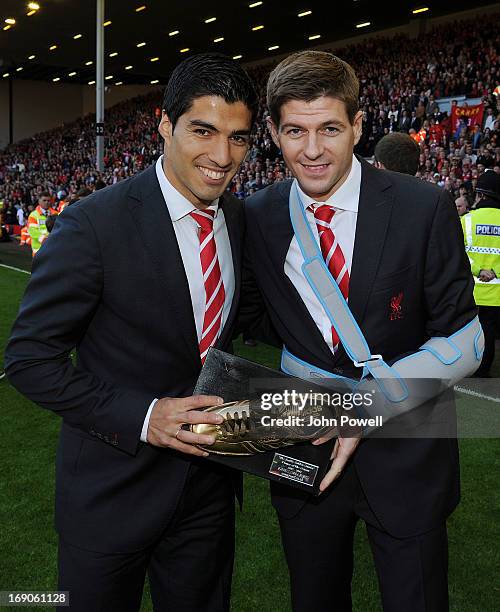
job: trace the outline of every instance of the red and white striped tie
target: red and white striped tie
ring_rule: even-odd
[[[339,287],[344,298],[348,300],[349,280],[349,275],[343,252],[330,226],[331,222],[336,211],[333,207],[324,204],[322,205],[311,205],[310,208],[314,214],[318,231],[322,255],[329,270]],[[335,328],[332,325],[332,340],[334,351],[337,347],[340,340]]]
[[[200,257],[205,289],[205,311],[201,336],[199,347],[201,362],[204,363],[209,348],[215,343],[222,325],[222,320],[225,297],[225,292],[216,249],[213,226],[215,211],[209,209],[202,211],[194,211],[190,213],[200,227],[199,237],[200,245]]]

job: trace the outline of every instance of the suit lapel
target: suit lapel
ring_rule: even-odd
[[[136,178],[130,193],[129,204],[129,209],[135,221],[135,225],[149,254],[163,292],[166,308],[173,310],[175,314],[173,320],[180,323],[180,327],[188,351],[196,362],[200,361],[197,336],[188,282],[170,215],[166,205],[157,179],[155,166],[153,165]],[[164,239],[157,239],[160,235]]]
[[[272,252],[274,258],[282,264],[279,269],[284,275],[284,263],[293,235],[293,230],[290,218],[288,205],[290,189],[292,182],[279,186],[279,198],[274,200],[269,208],[268,215],[263,229],[267,228],[269,232],[266,243]]]
[[[361,186],[352,265],[349,289],[349,306],[356,320],[361,324],[379,265],[391,216],[393,200],[388,189],[391,185],[384,173],[374,168],[361,159],[362,171]]]
[[[241,286],[241,258],[243,223],[243,217],[242,210],[238,210],[238,206],[242,207],[241,203],[235,201],[227,195],[223,194],[220,199],[220,206],[224,214],[231,250],[235,282],[234,295],[228,316],[223,329],[216,343],[216,346],[225,346],[230,337],[238,305]]]

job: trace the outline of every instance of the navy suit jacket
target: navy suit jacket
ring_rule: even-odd
[[[69,543],[91,550],[123,552],[144,548],[161,533],[175,509],[191,460],[185,455],[139,442],[147,409],[154,398],[190,396],[201,368],[195,324],[188,284],[171,220],[153,166],[138,175],[102,190],[65,209],[56,222],[54,230],[33,261],[33,271],[6,352],[6,372],[12,384],[34,402],[62,416],[56,475],[56,528]],[[235,294],[230,314],[216,346],[224,350],[230,350],[241,285],[241,251],[243,231],[243,204],[227,193],[219,200],[227,223],[235,274]],[[77,362],[74,367],[68,353],[76,346]]]

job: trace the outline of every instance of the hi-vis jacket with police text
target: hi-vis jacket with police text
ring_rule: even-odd
[[[58,213],[56,210],[51,208],[46,211],[40,205],[29,215],[28,222],[28,231],[30,236],[33,255],[37,253],[46,237],[48,236],[48,231],[45,226],[47,215],[57,215]]]
[[[474,295],[476,304],[484,306],[500,306],[500,208],[482,207],[463,216],[462,221],[465,240],[465,248],[471,264],[471,270],[475,280]],[[487,283],[480,281],[478,277],[481,269],[488,270],[493,270],[497,277]]]

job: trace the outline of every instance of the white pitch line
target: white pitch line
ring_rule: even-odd
[[[4,264],[0,264],[0,268],[1,267],[15,271],[31,275],[31,272],[15,267]]]
[[[467,388],[456,386],[454,386],[454,390],[464,394],[498,403],[500,403],[500,399],[499,397],[495,397],[480,393]]]

